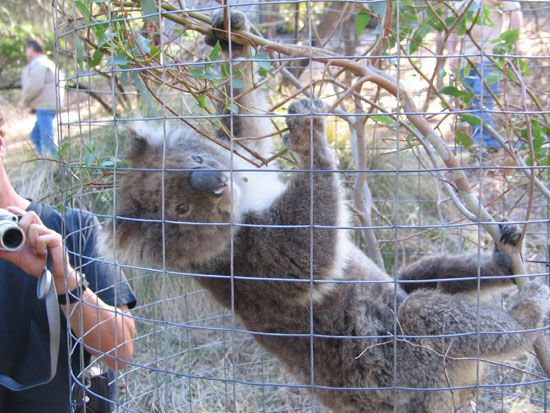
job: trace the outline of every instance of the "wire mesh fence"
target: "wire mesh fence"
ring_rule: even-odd
[[[530,280],[548,286],[550,251],[548,171],[548,1],[444,1],[122,1],[56,0],[53,7],[60,83],[69,90],[58,126],[63,174],[62,196],[65,206],[91,211],[103,224],[101,260],[125,273],[139,300],[131,312],[137,327],[132,361],[107,379],[117,392],[103,398],[115,411],[308,411],[445,411],[548,411],[548,380],[533,349],[534,337],[549,336],[544,291],[526,288]],[[75,391],[90,385],[89,372],[103,368],[101,353],[89,365],[74,333],[70,348],[83,354],[71,377]],[[519,226],[526,242],[510,242],[495,223],[504,219]],[[80,397],[75,406],[91,400]]]

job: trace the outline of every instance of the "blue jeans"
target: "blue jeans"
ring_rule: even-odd
[[[56,115],[56,110],[40,109],[36,109],[36,122],[30,134],[30,138],[34,145],[38,154],[41,155],[55,155],[57,152],[57,147],[54,141],[53,120]]]
[[[492,112],[494,105],[494,100],[489,91],[476,71],[472,67],[467,77],[464,76],[464,68],[460,72],[461,78],[468,91],[474,93],[475,96],[472,101],[472,105],[470,109],[474,109],[473,115],[478,116],[481,120],[481,124],[477,126],[472,126],[472,138],[475,143],[488,147],[499,147],[498,142],[492,138],[490,134],[482,128],[486,124],[496,130]],[[495,69],[493,63],[477,63],[476,67],[485,79],[491,74],[495,73]],[[486,82],[491,91],[497,96],[500,92],[500,81],[492,83]]]

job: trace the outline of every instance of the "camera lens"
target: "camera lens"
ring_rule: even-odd
[[[17,228],[12,228],[5,231],[3,235],[2,242],[5,248],[10,249],[16,249],[20,247],[24,240],[23,233],[20,229],[16,227]]]

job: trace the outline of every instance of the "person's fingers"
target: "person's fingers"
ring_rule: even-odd
[[[62,241],[61,235],[54,231],[48,228],[41,224],[34,223],[29,226],[27,234],[29,239],[29,246],[33,249],[36,254],[41,255],[45,255],[46,249],[50,249],[61,247],[63,246]]]
[[[40,225],[33,223],[28,228],[26,232],[27,236],[27,240],[28,246],[32,249],[34,253],[41,256],[45,254],[45,250],[40,248],[37,244],[38,237],[43,233],[42,228]]]
[[[43,225],[40,219],[36,213],[32,211],[28,211],[30,212],[24,212],[24,216],[23,214],[19,221],[19,226],[22,228],[25,233],[28,233],[29,227],[33,224],[39,224],[43,226]]]
[[[1,260],[5,260],[13,263],[17,265],[18,260],[19,256],[18,252],[14,251],[0,250],[0,258]]]
[[[17,215],[23,216],[24,215],[32,211],[27,211],[19,207],[15,206],[8,206],[6,209],[11,212]]]
[[[63,273],[65,261],[66,254],[63,245],[62,240],[60,235],[54,232],[49,232],[41,235],[37,238],[36,243],[37,247],[41,251],[45,251],[47,249],[52,259],[53,268],[52,269],[54,276]]]
[[[49,245],[56,242],[56,238],[54,234],[46,233],[47,234],[39,235],[36,239],[36,253],[39,255],[44,256]],[[51,253],[51,248],[50,251]]]

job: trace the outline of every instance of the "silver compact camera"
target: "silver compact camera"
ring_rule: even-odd
[[[25,234],[18,224],[19,220],[19,217],[5,209],[0,208],[0,250],[9,251],[13,251],[17,250],[23,246],[25,242]]]

